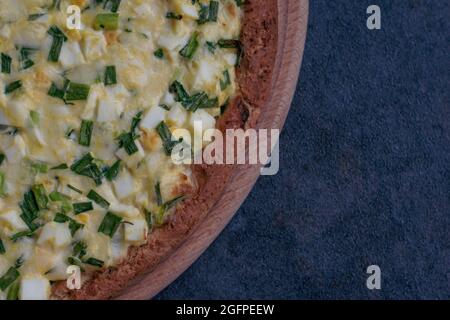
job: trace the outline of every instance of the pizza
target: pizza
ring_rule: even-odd
[[[206,215],[221,193],[234,169],[234,165],[176,163],[172,156],[174,150],[182,146],[193,153],[200,152],[208,143],[191,144],[178,134],[180,130],[201,136],[209,129],[234,129],[255,127],[269,94],[276,51],[277,31],[277,0],[0,0],[0,299],[16,300],[73,299],[106,299],[114,297],[136,277],[150,271],[179,246]],[[81,275],[80,288],[71,288],[66,284],[73,266]]]

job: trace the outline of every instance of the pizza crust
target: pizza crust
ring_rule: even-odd
[[[162,227],[154,230],[149,236],[148,243],[139,247],[130,247],[127,259],[118,265],[95,273],[92,278],[85,282],[80,290],[69,290],[64,281],[53,286],[52,299],[108,299],[117,295],[136,277],[152,270],[178,247],[204,218],[218,199],[231,176],[234,169],[233,165],[192,165],[192,171],[196,181],[197,190],[189,190],[193,195],[180,205],[167,223]],[[237,79],[240,95],[231,102],[224,114],[218,121],[217,127],[222,130],[233,128],[255,127],[264,104],[269,97],[277,45],[277,0],[247,0],[244,9],[244,18],[241,38],[244,48],[244,55],[240,66],[237,71]]]

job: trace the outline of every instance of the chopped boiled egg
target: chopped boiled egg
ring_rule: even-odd
[[[48,279],[43,276],[25,276],[20,282],[20,292],[19,296],[20,300],[48,300],[50,293],[50,283]]]

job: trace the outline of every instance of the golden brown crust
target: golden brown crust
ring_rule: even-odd
[[[99,272],[90,280],[85,283],[80,290],[69,291],[63,281],[54,287],[53,292],[54,299],[108,299],[118,294],[133,279],[139,275],[150,271],[160,262],[178,247],[205,216],[217,200],[228,181],[234,168],[230,165],[193,165],[192,170],[197,182],[198,192],[180,205],[167,224],[151,233],[147,244],[140,247],[133,247],[129,249],[127,260],[115,267]],[[221,129],[251,127],[255,126],[262,106],[267,101],[272,78],[272,72],[274,64],[277,44],[277,0],[247,0],[245,7],[245,18],[243,23],[242,40],[244,48],[244,55],[239,69],[237,73],[241,96],[233,101],[219,120],[217,126]]]

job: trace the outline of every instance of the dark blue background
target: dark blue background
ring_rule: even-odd
[[[448,0],[311,0],[309,28],[301,74],[294,101],[281,140],[281,170],[275,177],[261,177],[245,203],[223,233],[197,262],[175,282],[157,297],[161,299],[230,299],[253,298],[299,299],[310,298],[450,298],[450,8]],[[382,11],[382,31],[369,31],[366,27],[366,8],[371,4],[378,4]],[[382,271],[382,290],[370,291],[365,287],[367,265],[378,264]]]

